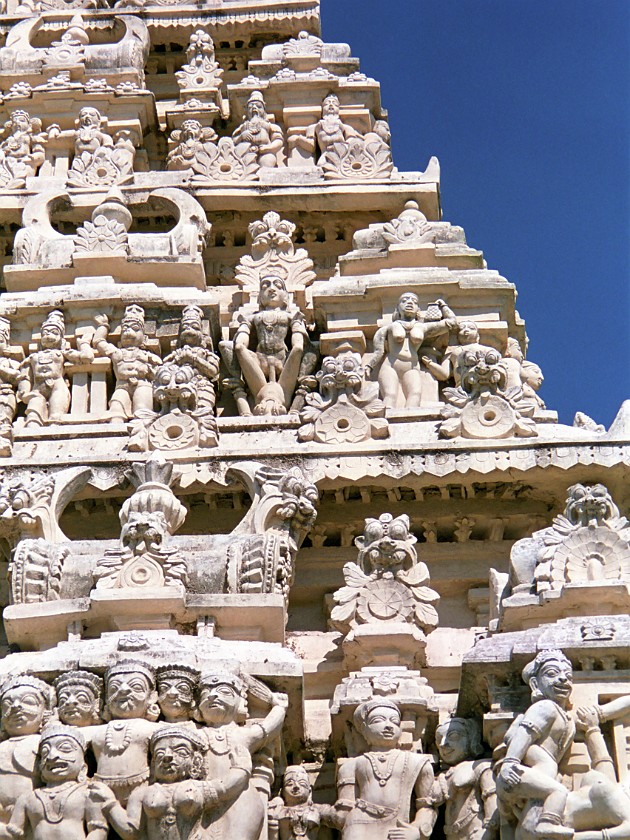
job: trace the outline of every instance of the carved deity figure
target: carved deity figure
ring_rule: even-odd
[[[246,382],[255,401],[254,415],[279,415],[287,412],[296,386],[305,345],[306,331],[302,314],[299,310],[292,314],[288,311],[289,299],[285,281],[277,271],[260,278],[259,311],[250,317],[243,316],[233,341],[234,351]]]
[[[57,697],[57,710],[59,718],[63,724],[80,727],[91,726],[102,723],[101,709],[103,686],[103,680],[93,673],[82,670],[75,670],[62,673],[53,683]]]
[[[9,678],[0,689],[0,708],[1,734],[3,738],[0,742],[0,824],[6,825],[11,819],[14,807],[20,795],[29,795],[40,784],[36,761],[39,747],[40,733],[51,713],[54,699],[52,689],[40,679],[25,674]]]
[[[441,313],[441,319],[437,321],[422,321],[420,317],[418,296],[411,292],[401,294],[391,323],[379,329],[374,336],[374,352],[366,366],[367,372],[378,369],[378,380],[382,399],[388,407],[394,408],[400,405],[407,407],[416,407],[426,403],[425,387],[427,374],[418,355],[419,348],[430,340],[438,337],[454,328],[456,322],[454,314],[442,299],[435,302]],[[431,372],[431,367],[425,362],[425,368]]]
[[[156,673],[157,681],[158,703],[164,719],[171,724],[194,725],[192,722],[196,708],[195,703],[195,697],[199,674],[197,670],[188,666],[178,665],[174,666],[166,665],[157,669]]]
[[[461,383],[462,376],[471,364],[471,360],[479,353],[484,355],[488,351],[494,349],[486,345],[481,344],[479,330],[475,322],[471,320],[463,320],[456,324],[458,345],[454,347],[449,347],[442,363],[435,362],[430,356],[423,356],[421,360],[424,366],[440,381],[444,382],[452,378],[458,387]]]
[[[502,823],[507,823],[505,831],[509,831],[516,815],[520,824],[526,823],[532,807],[542,802],[542,812],[537,819],[534,834],[544,840],[573,837],[573,830],[564,823],[565,808],[569,791],[558,778],[558,767],[572,745],[575,733],[575,725],[568,712],[573,676],[571,663],[560,650],[543,650],[523,669],[523,678],[532,690],[532,703],[525,713],[518,716],[507,731],[495,768]]]
[[[285,694],[275,693],[270,694],[271,710],[263,720],[239,725],[236,721],[246,715],[246,685],[236,674],[214,672],[201,675],[199,686],[198,710],[203,726],[202,732],[208,747],[205,759],[206,778],[211,779],[223,778],[230,769],[232,751],[243,748],[252,755],[256,753],[280,734],[288,705],[288,698]],[[216,808],[205,813],[202,824],[206,835],[244,840],[257,840],[264,822],[265,808],[263,800],[251,781],[242,792],[234,791]]]
[[[85,740],[79,728],[51,722],[42,732],[38,755],[39,770],[43,784],[40,788],[20,796],[16,803],[10,823],[5,828],[0,826],[0,839],[5,840],[30,837],[37,840],[107,840],[107,824],[99,803],[93,800],[87,781],[87,767],[85,761]],[[103,784],[97,786],[102,795],[109,793]],[[92,783],[95,790],[98,783]]]
[[[545,404],[537,393],[544,380],[541,369],[537,364],[525,360],[525,356],[517,339],[510,337],[507,341],[507,345],[501,363],[505,368],[508,376],[506,388],[517,387],[522,388],[525,398],[534,404],[536,408],[545,409]]]
[[[446,803],[445,834],[454,840],[493,840],[497,837],[499,825],[496,792],[491,760],[480,759],[482,748],[480,728],[477,722],[471,719],[453,718],[436,728],[436,742],[442,764],[445,769],[436,780],[434,798],[437,804]]]
[[[154,672],[150,667],[137,661],[122,661],[108,668],[105,674],[105,717],[110,719],[106,725],[96,726],[89,730],[89,736],[97,763],[96,780],[105,783],[112,791],[120,803],[125,805],[133,790],[147,781],[149,777],[148,751],[150,738],[160,725],[154,722],[159,716]]]
[[[129,132],[118,131],[115,139],[102,128],[106,122],[97,108],[87,106],[80,110],[75,132],[75,146],[74,157],[68,175],[68,185],[86,187],[120,184],[133,178],[133,165],[135,154],[135,147],[129,136]]]
[[[165,358],[164,363],[173,363],[180,367],[190,365],[195,371],[194,384],[196,395],[196,406],[199,410],[206,409],[213,411],[215,404],[215,391],[213,383],[217,381],[219,372],[220,359],[214,351],[211,338],[204,333],[203,326],[203,312],[197,305],[187,305],[182,311],[176,348]]]
[[[153,734],[150,742],[151,758],[150,784],[141,786],[132,792],[125,810],[112,794],[104,798],[103,808],[111,825],[123,840],[137,840],[142,837],[151,840],[185,840],[204,836],[201,823],[205,811],[212,812],[231,799],[237,797],[247,786],[251,772],[251,757],[246,750],[232,750],[229,756],[229,767],[221,777],[203,781],[205,743],[200,733],[177,726],[167,726]],[[245,835],[233,834],[234,840]]]
[[[430,756],[402,750],[398,746],[402,733],[400,708],[392,701],[382,697],[359,704],[354,715],[354,724],[369,746],[363,755],[346,760],[340,767],[338,773],[338,799],[336,807],[343,825],[342,840],[424,840],[430,836],[436,819],[432,796],[434,777]]]
[[[338,819],[334,807],[313,803],[312,788],[306,769],[302,765],[288,766],[283,776],[282,795],[272,800],[269,805],[269,840],[317,840],[320,825],[338,826]]]
[[[305,137],[296,138],[296,143],[304,148],[310,154],[317,153],[317,162],[320,166],[324,164],[327,150],[336,143],[342,143],[353,137],[361,136],[356,130],[342,121],[340,114],[340,102],[336,94],[331,93],[324,100],[322,104],[322,115],[320,120],[307,128]]]
[[[183,122],[180,129],[173,130],[169,138],[170,149],[167,159],[167,170],[190,171],[193,180],[240,181],[254,178],[259,168],[255,146],[240,142],[237,149],[232,138],[226,137],[217,138],[216,132],[210,127],[204,127],[198,120],[190,119]]]
[[[97,328],[93,337],[93,344],[99,354],[110,358],[116,379],[115,389],[109,404],[109,414],[112,422],[119,422],[129,419],[139,410],[152,410],[153,404],[152,382],[157,368],[161,361],[160,357],[145,348],[145,315],[142,307],[134,304],[126,307],[121,323],[119,347],[107,341],[108,331],[108,319],[106,315],[96,317]]]
[[[18,399],[26,404],[25,427],[41,426],[48,422],[55,422],[68,412],[70,404],[70,391],[65,378],[65,364],[92,362],[94,355],[87,342],[78,336],[77,341],[77,350],[70,349],[65,339],[65,323],[63,313],[57,309],[48,315],[41,328],[38,350],[30,354],[20,366],[18,390]]]
[[[16,110],[11,113],[9,120],[5,122],[2,133],[3,137],[0,141],[0,186],[10,189],[23,189],[26,185],[26,179],[36,175],[45,158],[44,148],[48,135],[42,132],[42,124],[40,119],[32,118],[25,110]]]
[[[12,424],[17,405],[16,389],[19,379],[20,366],[19,362],[9,356],[10,348],[10,322],[5,317],[0,317],[0,454],[11,454]]]
[[[253,147],[257,154],[258,164],[262,167],[277,167],[282,165],[284,157],[283,150],[284,142],[282,130],[269,116],[266,111],[263,95],[260,91],[254,91],[249,98],[241,125],[237,127],[233,134],[233,139],[238,151],[242,143],[246,147]]]

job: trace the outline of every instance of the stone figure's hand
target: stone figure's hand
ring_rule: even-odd
[[[398,820],[397,823],[397,827],[390,829],[388,836],[388,840],[420,840],[420,830],[416,827]]]
[[[518,763],[514,762],[507,762],[502,765],[499,775],[499,779],[503,782],[504,786],[509,790],[521,782],[522,769]]]
[[[600,717],[601,709],[597,704],[593,706],[582,706],[577,709],[575,713],[576,721],[577,725],[580,730],[585,730],[592,727],[598,727],[600,722]]]
[[[422,364],[423,364],[428,367],[429,365],[433,363],[433,359],[427,356],[422,356],[421,359]]]
[[[102,314],[98,315],[95,315],[94,318],[95,323],[99,326],[103,326],[108,327],[109,325],[109,320],[107,314]]]
[[[95,781],[90,781],[88,785],[89,797],[90,801],[101,806],[102,810],[106,810],[109,807],[113,806],[117,801],[115,796],[108,786],[101,782]]]
[[[287,710],[289,704],[288,695],[284,693],[280,692],[273,692],[271,698],[271,702],[272,706],[278,707]]]

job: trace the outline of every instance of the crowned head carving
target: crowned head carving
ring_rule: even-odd
[[[47,722],[53,710],[55,697],[53,688],[39,678],[25,674],[9,677],[0,688],[0,723],[3,733],[8,737],[24,736],[38,733]]]
[[[359,549],[359,564],[366,573],[389,571],[395,572],[401,569],[408,569],[417,562],[417,555],[414,545],[418,539],[410,532],[410,518],[405,514],[395,518],[390,513],[384,513],[377,519],[366,519],[365,523],[364,534],[355,539],[355,544]]]
[[[134,660],[122,660],[108,668],[105,674],[105,719],[121,719],[144,718],[150,720],[156,720],[161,712],[157,703],[156,681],[154,669],[142,662]]]
[[[198,713],[204,724],[211,726],[218,726],[245,719],[247,712],[247,688],[245,682],[237,674],[226,671],[213,671],[200,675],[198,690]]]
[[[43,782],[47,785],[59,785],[71,781],[83,782],[87,780],[88,770],[85,759],[86,742],[81,732],[77,727],[51,722],[42,731],[39,744],[38,759],[39,770]]]
[[[360,704],[355,710],[353,718],[355,726],[371,748],[377,748],[381,749],[394,748],[398,745],[402,732],[401,723],[402,717],[399,705],[392,700],[384,698],[370,700]]]
[[[572,665],[570,661],[561,650],[553,649],[547,649],[540,652],[533,661],[527,664],[523,670],[522,675],[523,680],[529,685],[532,693],[532,701],[547,699],[566,707],[569,701],[572,688],[573,676]]]
[[[164,784],[171,784],[188,779],[202,779],[204,775],[204,754],[207,748],[203,738],[193,730],[177,726],[165,726],[153,734],[150,742],[151,764],[151,771],[150,780],[155,783]]]
[[[82,670],[75,670],[66,672],[57,677],[53,684],[56,691],[58,714],[62,723],[75,727],[94,725],[101,722],[101,713],[103,686],[103,680],[93,673]]]
[[[195,709],[195,696],[200,673],[193,667],[182,665],[173,666],[166,665],[158,668],[156,672],[157,680],[158,703],[165,719],[170,723],[191,720]]]

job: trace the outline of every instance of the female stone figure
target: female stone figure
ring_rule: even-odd
[[[379,329],[374,336],[374,352],[366,367],[368,375],[380,365],[378,374],[381,396],[386,405],[393,408],[402,405],[406,407],[417,407],[423,403],[423,379],[426,375],[417,352],[422,344],[428,340],[439,336],[454,326],[456,317],[443,300],[439,300],[435,303],[440,309],[442,317],[439,321],[424,322],[419,319],[419,299],[412,291],[401,294],[391,323]]]
[[[0,707],[2,736],[6,739],[0,742],[0,824],[9,822],[16,802],[19,796],[30,793],[40,784],[36,766],[36,760],[40,738],[39,734],[52,711],[54,694],[50,686],[38,678],[25,675],[10,677],[0,689]]]
[[[339,799],[336,804],[343,825],[342,840],[424,840],[430,836],[436,819],[432,796],[434,778],[430,756],[402,750],[397,747],[401,736],[401,713],[396,703],[386,699],[375,699],[358,705],[354,715],[354,724],[367,741],[368,749],[363,755],[346,761],[339,769],[338,780]],[[412,801],[415,805],[415,814],[412,819]]]
[[[141,837],[151,840],[185,840],[202,837],[201,820],[205,809],[213,809],[230,797],[235,798],[246,789],[251,773],[251,758],[247,750],[237,748],[229,754],[229,766],[222,778],[203,782],[205,744],[201,733],[175,726],[168,726],[154,733],[151,740],[151,770],[150,783],[135,790],[131,795],[126,810],[121,806],[111,792],[104,795],[99,791],[95,796],[103,801],[103,810],[115,831],[125,840],[137,840]],[[240,840],[241,835],[219,835],[230,840]]]
[[[446,803],[445,834],[454,840],[490,840],[498,835],[498,816],[495,784],[492,771],[492,761],[478,758],[482,751],[482,747],[479,726],[476,721],[462,718],[454,718],[439,726],[436,731],[436,742],[442,763],[447,769],[437,778],[433,796],[437,804]]]
[[[239,725],[236,721],[246,713],[246,685],[236,674],[215,672],[201,675],[199,686],[198,711],[204,726],[201,732],[206,742],[205,771],[207,779],[224,778],[231,766],[231,753],[238,748],[244,748],[251,756],[280,734],[289,700],[285,694],[271,693],[271,710],[263,720]],[[257,840],[264,822],[265,807],[262,799],[251,780],[242,792],[235,790],[214,809],[205,813],[202,822],[203,828],[210,836],[234,840]]]

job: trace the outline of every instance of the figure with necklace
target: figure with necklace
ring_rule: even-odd
[[[400,749],[398,745],[402,734],[400,709],[395,702],[385,699],[376,699],[359,704],[354,715],[354,724],[369,746],[363,755],[347,760],[339,767],[337,812],[343,825],[342,840],[423,840],[430,836],[436,819],[432,796],[434,781],[431,756]]]
[[[249,318],[243,316],[234,338],[234,351],[245,380],[254,399],[254,415],[278,415],[287,413],[296,386],[305,346],[306,330],[302,313],[298,310],[292,314],[288,311],[289,299],[285,279],[278,268],[260,278],[259,311]]]
[[[339,823],[334,807],[313,803],[312,788],[306,769],[300,765],[288,766],[284,774],[282,796],[271,801],[269,805],[269,840],[316,840],[321,825],[336,827]]]
[[[251,149],[256,153],[259,166],[273,168],[283,165],[284,160],[284,140],[282,130],[267,113],[264,98],[260,91],[254,91],[249,97],[242,123],[235,130],[232,136],[238,155]]]
[[[201,675],[199,686],[198,710],[203,726],[201,732],[208,747],[205,758],[205,779],[224,779],[231,768],[235,750],[245,749],[252,757],[280,734],[288,705],[287,695],[279,693],[270,693],[271,709],[265,718],[251,723],[247,722],[247,689],[243,680],[236,674],[224,672],[212,672]],[[230,840],[258,840],[265,819],[265,804],[251,779],[242,793],[235,790],[215,808],[204,813],[202,824],[204,833],[209,837]]]
[[[201,733],[174,725],[165,727],[154,733],[150,743],[151,760],[150,783],[134,790],[129,798],[127,809],[123,808],[112,793],[102,787],[94,791],[93,796],[101,805],[111,825],[123,840],[187,840],[201,837],[201,818],[205,809],[215,809],[220,802],[236,797],[246,789],[251,775],[251,757],[246,749],[237,748],[229,754],[229,768],[221,779],[204,780],[204,755],[206,746]],[[229,840],[241,840],[235,835]]]
[[[10,823],[6,826],[0,826],[0,840],[19,840],[31,835],[33,840],[107,840],[107,824],[98,801],[93,800],[87,781],[87,768],[85,762],[85,740],[79,728],[52,722],[42,731],[38,753],[38,761],[43,786],[29,793],[24,794],[17,800]],[[102,795],[110,795],[106,786],[93,783]]]
[[[85,728],[84,732],[90,740],[97,763],[95,779],[104,783],[111,789],[120,803],[125,805],[134,789],[148,780],[149,776],[148,750],[151,737],[162,724],[155,723],[159,714],[154,670],[143,663],[136,661],[120,661],[105,672],[105,718],[110,720],[106,725]]]
[[[427,374],[421,363],[418,352],[421,346],[443,335],[455,326],[455,316],[443,300],[436,301],[435,306],[439,308],[441,315],[440,320],[424,321],[420,317],[418,296],[411,292],[405,292],[400,297],[391,323],[380,328],[374,336],[373,345],[374,351],[366,366],[366,373],[369,378],[372,371],[378,371],[378,380],[382,399],[388,407],[418,407],[429,401],[424,384]]]

